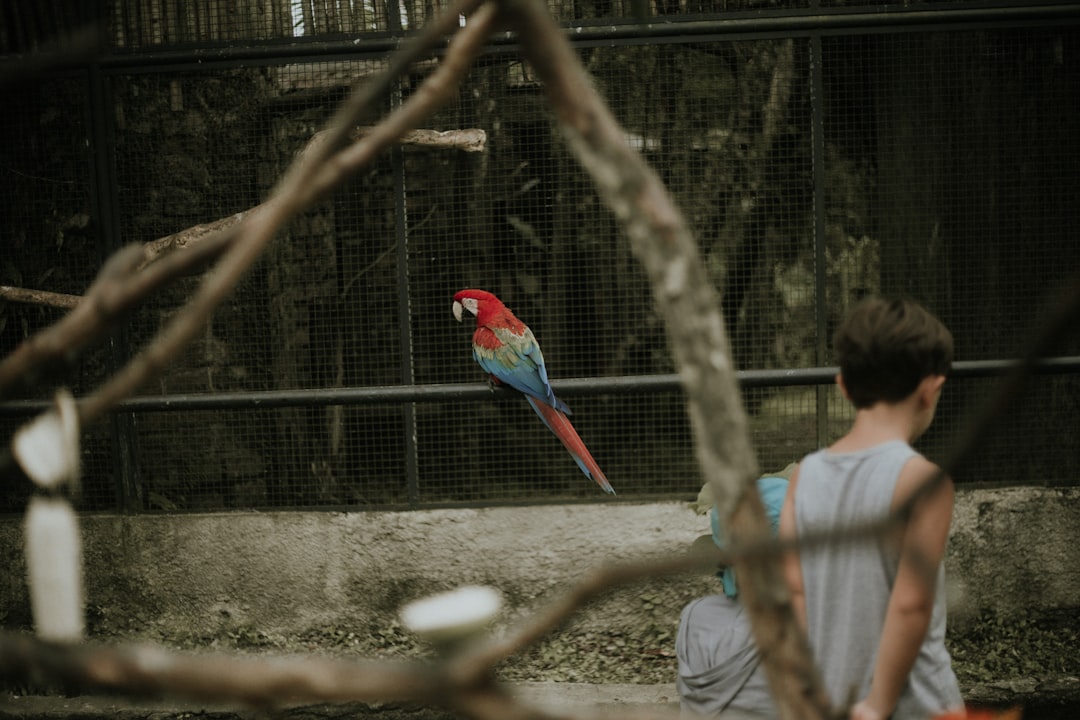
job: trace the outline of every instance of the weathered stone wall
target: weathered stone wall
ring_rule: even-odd
[[[81,518],[85,541],[88,606],[93,616],[129,619],[128,627],[153,629],[156,635],[225,633],[243,627],[290,634],[345,618],[369,617],[374,623],[392,623],[400,604],[432,592],[473,583],[495,585],[507,595],[510,618],[537,606],[572,584],[588,567],[682,550],[707,529],[707,518],[695,514],[686,502],[485,508],[376,513],[291,512],[121,516],[92,515]],[[1080,598],[1080,489],[1012,489],[959,491],[947,565],[952,618],[959,624],[985,610],[1006,614],[1019,611],[1075,608]],[[670,579],[616,592],[588,609],[580,619],[583,626],[628,627],[645,622],[677,624],[679,609],[692,597],[717,589],[711,577]],[[28,623],[20,518],[0,520],[0,591],[0,618],[7,627]]]
[[[1054,612],[1080,607],[1080,488],[1011,488],[1007,489],[958,491],[946,567],[950,588],[950,622],[962,625],[965,620],[986,611],[1005,616],[1032,611]]]

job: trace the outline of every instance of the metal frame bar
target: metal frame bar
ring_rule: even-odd
[[[733,13],[721,17],[667,16],[648,23],[637,23],[620,18],[565,25],[570,42],[579,47],[671,42],[700,41],[904,32],[931,29],[1010,28],[1080,22],[1080,4],[1064,0],[1027,6],[987,3],[974,6],[970,3],[953,3],[917,10],[892,7],[869,9],[842,8]],[[258,62],[294,62],[304,60],[334,60],[369,55],[383,55],[400,47],[401,35],[384,33],[372,36],[330,40],[285,39],[255,42],[249,45],[128,51],[104,56],[97,62],[104,71],[148,72],[155,69],[175,71],[178,64],[203,69],[216,64],[243,65]],[[517,46],[514,33],[506,32],[492,37],[491,47]]]
[[[85,110],[88,136],[91,140],[90,155],[91,201],[103,232],[98,242],[102,261],[113,253],[120,245],[121,230],[119,226],[116,194],[114,190],[117,186],[114,153],[115,130],[112,111],[113,102],[111,85],[104,76],[99,65],[91,62],[86,71],[88,94]],[[110,414],[109,423],[114,445],[113,464],[116,477],[115,500],[117,509],[122,512],[134,512],[140,505],[133,415],[129,412],[118,412]],[[122,367],[130,351],[127,325],[123,323],[108,341],[108,366],[112,372]]]
[[[826,147],[824,134],[825,116],[824,104],[825,100],[822,39],[820,33],[810,37],[810,70],[812,166],[814,228],[815,328],[816,347],[815,352],[816,363],[825,363],[829,353],[827,332],[826,271],[825,181]],[[819,447],[825,445],[827,435],[828,397],[824,389],[819,387],[816,391],[816,434]]]
[[[115,412],[165,412],[279,408],[305,406],[358,405],[437,402],[489,399],[495,397],[513,397],[514,391],[481,383],[448,383],[441,384],[381,386],[295,390],[184,394],[134,397],[118,404]],[[560,396],[580,396],[646,394],[681,392],[682,386],[678,374],[658,374],[654,375],[594,377],[552,380],[553,387]],[[738,371],[735,376],[742,387],[781,387],[831,385],[839,369],[835,365],[810,368]],[[957,379],[985,378],[1004,375],[1016,367],[1016,361],[1003,360],[955,361],[950,376]],[[1045,359],[1036,364],[1034,372],[1041,375],[1080,374],[1080,355]],[[0,417],[25,416],[46,410],[52,406],[50,401],[29,400],[0,403]]]
[[[404,151],[398,143],[391,148],[391,160],[393,168],[395,227],[397,252],[398,296],[400,359],[401,383],[407,387],[415,386],[415,377],[412,363],[413,349],[413,318],[411,308],[411,293],[409,263],[408,187],[406,176]],[[401,402],[401,411],[405,432],[404,442],[406,493],[409,505],[414,506],[420,502],[419,447],[416,406],[415,402]],[[400,31],[400,6],[397,0],[388,0],[388,18],[393,30]],[[395,109],[402,105],[403,95],[402,83],[399,77],[394,83],[390,105]]]

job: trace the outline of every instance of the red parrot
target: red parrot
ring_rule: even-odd
[[[616,494],[567,417],[572,412],[554,393],[549,381],[542,352],[531,330],[514,315],[494,294],[478,289],[464,289],[455,294],[453,301],[453,314],[460,323],[464,309],[476,316],[477,324],[473,337],[473,357],[496,383],[508,385],[522,393],[545,424],[559,439],[585,475],[591,478],[607,493]]]

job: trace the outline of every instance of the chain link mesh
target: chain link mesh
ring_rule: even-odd
[[[787,370],[829,366],[829,335],[845,309],[869,291],[913,295],[943,317],[956,334],[959,361],[1013,358],[1056,288],[1079,266],[1078,226],[1077,27],[891,31],[885,15],[872,33],[725,38],[677,32],[653,41],[622,34],[579,46],[580,56],[633,144],[659,173],[698,236],[702,261],[719,291],[737,368]],[[675,372],[648,282],[586,175],[569,155],[532,69],[505,48],[491,47],[450,104],[413,135],[289,225],[197,340],[145,395],[175,398],[242,393],[318,391],[485,382],[470,352],[471,326],[455,324],[449,308],[454,291],[475,286],[497,293],[537,335],[553,378],[652,377]],[[0,121],[10,141],[0,148],[2,284],[79,295],[107,253],[124,243],[146,243],[256,206],[353,85],[386,67],[385,51],[302,58],[274,53],[279,38],[370,40],[417,26],[441,5],[404,5],[396,15],[366,3],[195,3],[187,13],[174,3],[115,2],[107,19],[113,57],[145,53],[145,64],[108,64],[97,80],[80,70],[0,87],[10,109]],[[85,508],[166,511],[285,507],[390,507],[604,499],[521,398],[501,391],[478,399],[242,405],[225,409],[125,411],[91,429],[84,448]],[[622,498],[691,497],[701,486],[682,395],[676,390],[567,394],[578,431]],[[961,482],[1075,484],[1078,378],[1068,373],[1035,377],[1027,401],[999,425],[999,435],[957,479]],[[842,432],[852,413],[832,385],[744,387],[743,397],[762,470],[777,471]],[[44,398],[59,381],[86,393],[153,338],[203,278],[183,278],[133,314],[114,338],[15,398]],[[920,447],[939,459],[966,417],[990,392],[992,379],[951,379],[935,425]],[[9,301],[0,306],[0,354],[60,317],[59,309]],[[153,54],[240,46],[263,41],[258,57],[197,65]],[[638,6],[596,2],[552,6],[564,22],[632,16]],[[731,2],[718,9],[781,18],[801,3]],[[30,489],[11,485],[0,499],[0,509],[19,512]],[[0,36],[8,52],[32,45],[26,31],[9,26]],[[433,66],[424,62],[401,82],[402,98],[415,91]],[[711,9],[683,5],[650,9],[701,21]],[[8,435],[24,418],[5,412],[0,423]],[[1058,355],[1080,355],[1073,336],[1062,341]]]

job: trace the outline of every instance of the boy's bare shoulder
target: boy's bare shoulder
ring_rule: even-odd
[[[939,479],[934,487],[930,489],[925,498],[951,503],[953,494],[953,485],[951,479],[946,475],[942,477],[942,470],[937,464],[920,455],[916,454],[905,464],[900,473],[895,490],[892,504],[894,509],[902,505],[906,502],[925,485],[935,479]]]

